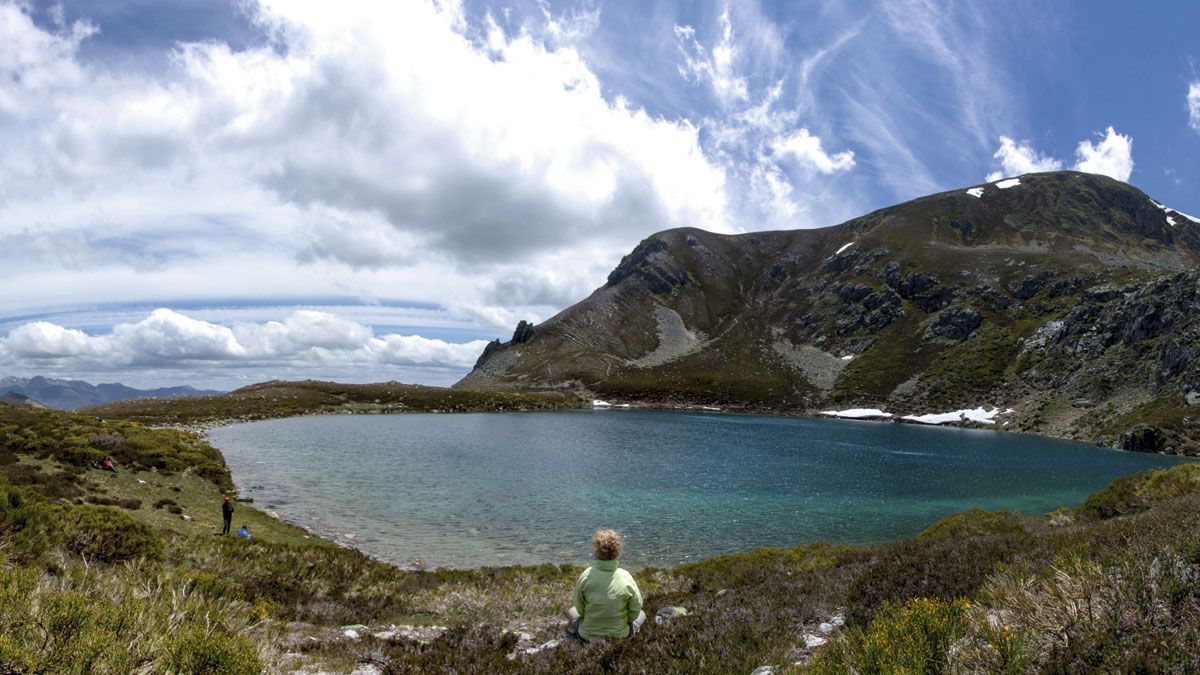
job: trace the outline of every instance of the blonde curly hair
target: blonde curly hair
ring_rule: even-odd
[[[621,552],[623,544],[620,534],[612,529],[603,528],[596,530],[593,539],[593,552],[596,558],[603,561],[616,560]]]

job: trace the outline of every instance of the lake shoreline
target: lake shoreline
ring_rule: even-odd
[[[577,558],[556,554],[540,557],[534,552],[535,548],[566,546],[568,539],[564,539],[560,530],[557,539],[553,534],[544,538],[536,537],[528,543],[541,545],[536,547],[521,546],[522,538],[528,530],[528,525],[518,525],[515,531],[521,533],[514,539],[502,539],[502,544],[511,548],[497,550],[509,550],[514,560],[497,560],[487,557],[481,561],[478,557],[496,543],[496,538],[488,538],[486,519],[482,521],[475,517],[453,511],[439,511],[436,501],[444,497],[436,493],[432,501],[426,498],[422,503],[428,502],[436,517],[446,517],[448,523],[459,523],[450,527],[443,535],[430,529],[431,520],[428,513],[425,518],[410,521],[407,514],[399,520],[395,520],[386,515],[389,511],[373,511],[369,504],[355,502],[348,511],[341,496],[330,497],[346,490],[339,490],[339,476],[320,474],[319,478],[330,481],[323,492],[308,493],[303,490],[304,482],[296,483],[296,476],[305,474],[292,471],[286,483],[277,483],[272,491],[253,494],[253,491],[271,487],[271,470],[260,474],[258,468],[247,475],[245,461],[254,455],[242,455],[242,466],[238,466],[239,462],[230,462],[227,455],[234,449],[225,438],[220,445],[214,443],[214,437],[209,433],[236,423],[235,419],[221,425],[208,424],[203,427],[193,426],[188,429],[202,434],[222,455],[230,469],[240,494],[252,497],[259,508],[313,536],[317,536],[341,546],[361,551],[375,559],[401,569],[422,569],[422,567],[444,569],[476,569],[480,567],[503,566],[520,566],[544,564],[575,564],[586,563],[586,554],[582,554]],[[823,541],[856,546],[882,544],[903,539],[915,535],[920,529],[948,513],[969,508],[1015,508],[1022,512],[1036,515],[1063,506],[1076,507],[1090,487],[1078,495],[1059,498],[1052,496],[1057,490],[1036,492],[1041,497],[1022,498],[1017,502],[996,495],[990,496],[981,492],[979,500],[969,496],[971,487],[956,497],[945,495],[941,498],[930,498],[930,506],[912,512],[907,505],[900,508],[909,523],[903,531],[889,536],[872,535],[870,528],[875,527],[882,517],[879,505],[869,506],[863,510],[855,501],[857,492],[847,492],[845,497],[828,502],[795,501],[791,496],[785,505],[789,514],[796,508],[796,518],[813,521],[812,525],[784,526],[753,526],[750,530],[763,530],[754,532],[740,547],[734,540],[729,540],[731,547],[725,550],[709,547],[702,551],[692,551],[695,545],[684,542],[683,554],[673,560],[663,560],[661,556],[662,543],[658,541],[661,528],[641,528],[642,536],[646,537],[646,532],[652,533],[649,539],[643,539],[659,547],[657,554],[654,545],[645,549],[644,558],[637,564],[652,567],[667,568],[706,559],[710,556],[752,551],[764,547],[789,547],[808,542]],[[684,409],[666,409],[655,407],[630,408],[633,413],[691,413],[679,418],[686,426],[694,426],[697,418],[690,416],[702,412],[710,413],[716,418],[747,418],[758,417],[764,420],[797,420],[820,421],[826,436],[832,434],[832,440],[850,439],[875,436],[878,432],[866,430],[869,425],[842,425],[828,424],[837,420],[824,417],[793,415],[757,415],[746,413],[733,414],[708,410]],[[922,444],[962,446],[963,441],[950,436],[944,441],[919,440],[943,436],[942,432],[922,432],[914,437],[913,432],[887,432],[887,425],[877,425],[891,438],[900,433],[900,437],[914,438]],[[260,447],[266,458],[276,457],[272,461],[292,465],[309,463],[291,456],[278,454],[290,447],[286,439],[277,444]],[[402,555],[390,555],[380,552],[380,548],[391,550],[393,536],[406,545],[428,536],[451,537],[436,544],[431,550],[416,544],[406,548],[401,545]],[[574,427],[580,422],[570,420],[584,420],[583,425],[593,428],[608,429],[606,411],[598,410],[595,416],[570,416],[562,423]],[[466,542],[471,547],[476,539],[467,538],[466,530],[469,526],[484,530],[484,538],[477,540],[482,548],[475,549],[456,547],[458,542]],[[872,524],[845,529],[846,516],[851,510],[859,514]],[[739,422],[736,426],[743,430],[738,443],[744,443],[749,438],[758,438],[763,432]],[[289,419],[305,418],[313,420],[326,420],[338,423],[346,415],[332,414],[296,416]],[[766,436],[773,439],[781,434],[792,435],[791,425],[770,424],[776,431],[767,430]],[[445,432],[447,423],[455,427],[460,426],[449,419],[443,420],[430,419],[421,426],[433,425]],[[953,473],[954,467],[944,467],[941,460],[927,458],[918,460],[925,466],[941,467],[946,471]],[[505,426],[514,425],[528,429],[531,422],[522,416],[511,416],[513,421],[505,422]],[[621,425],[645,428],[646,417],[639,420],[635,418],[624,421]],[[1067,440],[1070,445],[1080,448],[1077,452],[1089,453],[1094,449],[1087,444]],[[330,453],[329,462],[334,465],[344,463],[345,454]],[[630,526],[630,531],[636,534],[638,530],[622,517],[609,518],[609,522],[622,523]],[[770,486],[764,485],[764,501],[769,503],[778,496],[772,496]],[[959,431],[992,431],[999,430],[981,425],[973,429],[955,429]],[[360,426],[347,421],[336,425],[338,429],[345,430]],[[998,447],[1010,442],[994,436],[989,445]],[[913,452],[904,452],[905,446],[896,446],[894,451],[886,454],[907,455]],[[715,506],[720,516],[716,522],[724,522],[725,506]],[[312,518],[294,512],[298,505],[309,515],[320,514],[319,518]],[[273,437],[286,428],[274,425],[268,435]],[[674,519],[684,518],[685,523],[690,517],[685,507]],[[679,489],[695,490],[695,485],[680,483]],[[384,428],[389,424],[380,419],[372,428]],[[1037,440],[1040,436],[1027,434],[1013,434],[1017,436]],[[914,432],[930,425],[906,425],[901,426],[911,427]],[[378,460],[368,456],[361,456],[361,462],[368,463]],[[338,531],[331,531],[325,527],[326,522],[336,525]],[[423,566],[415,560],[428,557],[429,563]],[[518,512],[510,516],[518,522],[524,522]],[[336,449],[337,443],[321,451],[321,457],[332,448]],[[403,418],[410,416],[397,414],[388,416],[370,416]],[[761,452],[759,448],[746,446],[749,452]],[[452,552],[457,550],[469,552],[463,557]],[[1136,453],[1114,453],[1132,458]],[[266,432],[254,432],[245,437],[250,438]],[[474,425],[485,424],[491,428],[495,425],[476,421]],[[359,437],[352,442],[361,444],[365,441]],[[718,494],[713,497],[721,504],[722,497]],[[747,473],[747,480],[755,481],[752,474]],[[380,491],[367,486],[367,492]],[[261,423],[281,420],[256,420]],[[1136,466],[1123,473],[1139,470]],[[953,460],[955,465],[967,460]],[[669,526],[667,530],[678,529],[678,526]],[[884,511],[891,513],[892,507],[888,506]],[[860,516],[855,515],[850,521],[858,520]],[[925,450],[924,446],[910,450]],[[672,512],[681,507],[671,506]],[[526,553],[530,555],[529,559],[522,558]],[[1111,464],[1113,460],[1105,460],[1105,464]],[[1117,464],[1130,464],[1119,460]],[[408,475],[405,471],[401,469],[401,475]],[[726,425],[721,425],[721,429],[730,428]],[[438,481],[436,474],[431,480]],[[693,536],[684,539],[696,540]],[[1060,439],[1049,439],[1062,443]],[[280,504],[291,504],[281,508]],[[363,542],[364,536],[370,543]],[[903,457],[904,462],[912,461]],[[809,526],[813,531],[804,530]],[[568,461],[566,466],[574,466]],[[445,500],[454,501],[449,496]],[[789,534],[795,529],[794,536]],[[405,499],[414,498],[406,495]],[[342,516],[338,515],[340,507]],[[347,538],[346,533],[353,535]],[[267,485],[263,485],[264,477]]]

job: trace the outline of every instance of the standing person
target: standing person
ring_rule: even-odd
[[[230,531],[232,519],[234,511],[234,507],[229,496],[225,496],[222,505],[223,527],[222,535],[228,535]]]
[[[636,581],[627,571],[618,567],[618,558],[623,545],[619,534],[611,529],[598,529],[593,536],[593,553],[598,562],[584,571],[578,579],[574,593],[574,604],[567,616],[573,633],[586,641],[604,637],[624,638],[636,634],[647,617],[642,610],[642,597]]]

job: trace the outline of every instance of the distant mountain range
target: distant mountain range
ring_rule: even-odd
[[[200,390],[190,386],[178,386],[145,390],[133,388],[119,383],[103,383],[96,386],[84,381],[56,379],[37,376],[30,378],[6,377],[0,380],[0,395],[15,394],[32,399],[47,406],[64,410],[74,410],[90,406],[135,398],[161,398],[202,396],[221,394],[225,392],[210,390]]]
[[[1200,220],[1163,206],[1132,186],[1102,176],[1057,171],[961,188],[886,208],[837,226],[820,229],[721,235],[684,227],[651,235],[620,262],[602,289],[539,325],[520,324],[509,343],[491,342],[459,388],[494,390],[557,389],[611,400],[717,405],[734,410],[910,416],[917,421],[962,415],[984,405],[994,410],[997,426],[1118,445],[1130,450],[1200,453]]]

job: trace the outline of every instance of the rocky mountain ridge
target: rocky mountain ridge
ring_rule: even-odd
[[[510,343],[493,342],[458,388],[559,389],[626,401],[717,405],[728,409],[796,413],[865,406],[902,415],[991,406],[1014,411],[997,422],[1007,428],[1118,444],[1131,449],[1200,453],[1200,370],[1195,359],[1200,339],[1200,222],[1156,202],[1136,188],[1102,176],[1057,171],[945,192],[880,210],[840,225],[821,229],[722,235],[687,228],[660,232],[641,242],[588,298],[535,327],[524,322]]]

